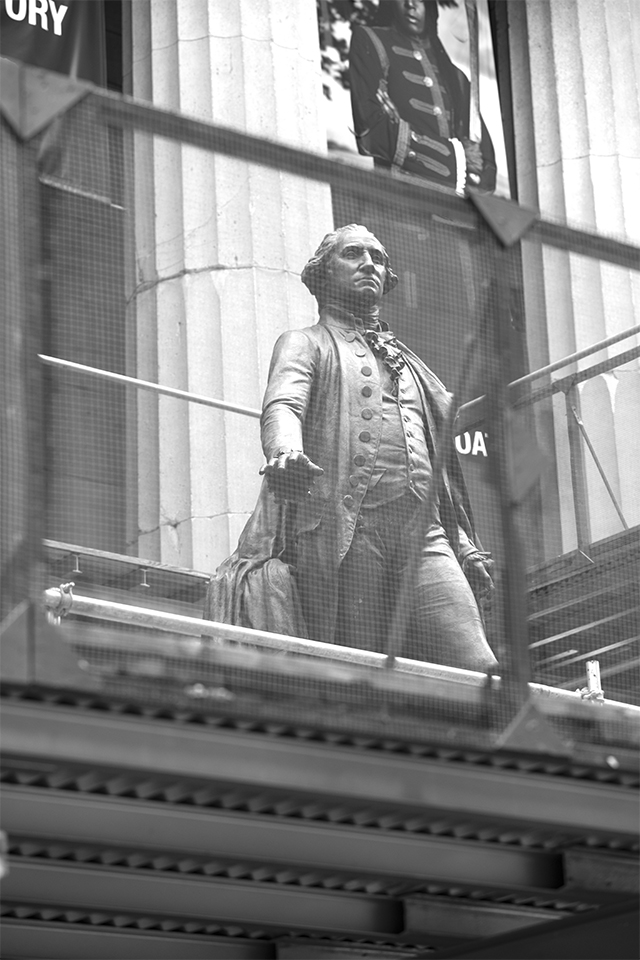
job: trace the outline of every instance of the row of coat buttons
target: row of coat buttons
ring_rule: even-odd
[[[354,464],[357,466],[364,466],[366,462],[366,456],[359,454],[354,457]],[[368,408],[364,408],[361,412],[361,417],[366,420],[373,419],[373,411]],[[354,507],[354,498],[350,495],[346,495],[343,499],[344,505],[348,508]],[[367,431],[362,431],[359,435],[359,439],[363,442],[369,442],[371,439],[371,434]],[[369,377],[372,375],[372,367],[365,365],[361,369],[362,376]],[[362,396],[369,397],[373,394],[372,388],[367,385],[361,389]],[[353,474],[349,479],[350,485],[354,487],[359,484],[360,478]],[[362,355],[360,351],[356,350],[357,355]]]
[[[361,413],[362,419],[368,420],[372,419],[373,413],[369,408],[364,408]],[[368,377],[372,375],[372,369],[367,364],[360,369],[363,376]],[[362,388],[361,392],[363,396],[368,397],[372,396],[372,388],[367,385]]]
[[[359,454],[354,457],[354,463],[358,466],[363,466],[366,462],[366,457]],[[371,434],[367,431],[362,431],[358,438],[363,442],[369,442],[371,438]],[[372,370],[370,366],[365,365],[360,369],[363,376],[368,377],[372,375]],[[361,389],[362,396],[369,397],[372,395],[372,388],[367,385]],[[364,419],[371,419],[373,413],[368,408],[364,408],[361,414]],[[351,477],[350,481],[354,486],[353,480],[358,478]]]

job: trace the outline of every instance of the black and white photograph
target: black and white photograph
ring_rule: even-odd
[[[640,5],[635,0],[0,0],[0,132],[2,235],[0,371],[0,867],[2,955],[9,960],[481,960],[634,960],[638,955],[640,654]]]

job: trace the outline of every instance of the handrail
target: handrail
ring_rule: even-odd
[[[47,365],[143,389],[160,394],[190,401],[259,419],[261,415],[260,410],[196,394],[175,388],[166,387],[156,383],[59,358],[38,353],[39,360]],[[521,386],[554,371],[600,351],[625,339],[640,333],[639,324],[590,347],[554,362],[510,383],[509,389]],[[461,405],[457,413],[457,419],[485,399],[481,396]],[[632,350],[602,362],[612,367],[631,358]],[[601,369],[602,365],[599,364],[580,372],[582,376],[592,370]],[[550,385],[559,384],[560,380]]]
[[[42,354],[38,354],[38,358],[46,365],[66,369],[83,374],[110,381],[136,387],[160,394],[202,404],[210,407],[217,408],[259,419],[261,415],[260,410],[211,398],[175,388],[166,387],[156,383],[105,370]]]
[[[516,401],[516,406],[529,405],[556,393],[566,392],[580,383],[595,377],[639,357],[640,353],[640,346],[636,346],[615,356],[599,362],[575,373],[558,378],[522,397]]]
[[[562,391],[566,382],[576,383],[588,379],[628,361],[640,355],[640,347],[636,347],[607,359],[577,372],[552,381],[534,392],[520,398],[515,402],[519,405],[527,405],[553,393]],[[531,373],[508,384],[509,390],[522,386],[563,367],[597,353],[615,343],[640,333],[640,324],[582,351],[575,353]],[[461,405],[458,409],[456,418],[468,421],[469,412],[482,405],[486,398],[482,395]]]
[[[71,584],[58,588],[49,588],[44,593],[45,606],[57,622],[61,615],[71,614],[78,616],[121,623],[199,638],[209,637],[224,645],[224,640],[269,650],[315,657],[358,666],[384,668],[387,662],[387,655],[350,647],[245,628],[217,622],[72,594]],[[439,681],[448,680],[479,688],[485,687],[488,677],[480,672],[405,658],[395,657],[394,671]],[[530,692],[552,700],[583,703],[582,693],[536,683],[529,683]],[[607,700],[605,705],[628,717],[640,719],[640,706]],[[493,679],[499,684],[499,676]]]
[[[555,393],[565,392],[568,388],[630,361],[640,356],[640,346],[630,349],[577,372],[557,379],[518,398],[515,402],[516,407],[528,406]],[[483,395],[460,406],[457,411],[455,427],[457,431],[462,430],[467,425],[481,418],[482,405],[487,398]],[[521,383],[521,381],[515,381],[507,385],[511,388]],[[473,413],[477,407],[478,413]]]
[[[590,347],[567,356],[544,367],[540,368],[508,384],[510,388],[523,385],[570,364],[576,362],[630,337],[640,333],[640,323],[622,332],[595,344]]]

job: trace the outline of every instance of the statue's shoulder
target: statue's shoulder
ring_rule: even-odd
[[[280,334],[275,343],[283,343],[308,340],[313,339],[314,326],[309,327],[293,328],[294,329],[287,330]]]
[[[323,329],[321,324],[315,324],[312,326],[297,328],[283,332],[276,341],[274,347],[274,355],[280,355],[293,352],[297,354],[312,353],[318,350],[327,340],[327,332]]]

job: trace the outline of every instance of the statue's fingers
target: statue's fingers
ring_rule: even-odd
[[[271,457],[266,464],[265,464],[260,468],[259,473],[262,475],[268,475],[272,473],[276,466],[278,459],[277,457]]]
[[[306,454],[301,454],[299,462],[304,465],[308,473],[312,474],[314,476],[318,476],[323,474],[324,470],[313,462]]]

